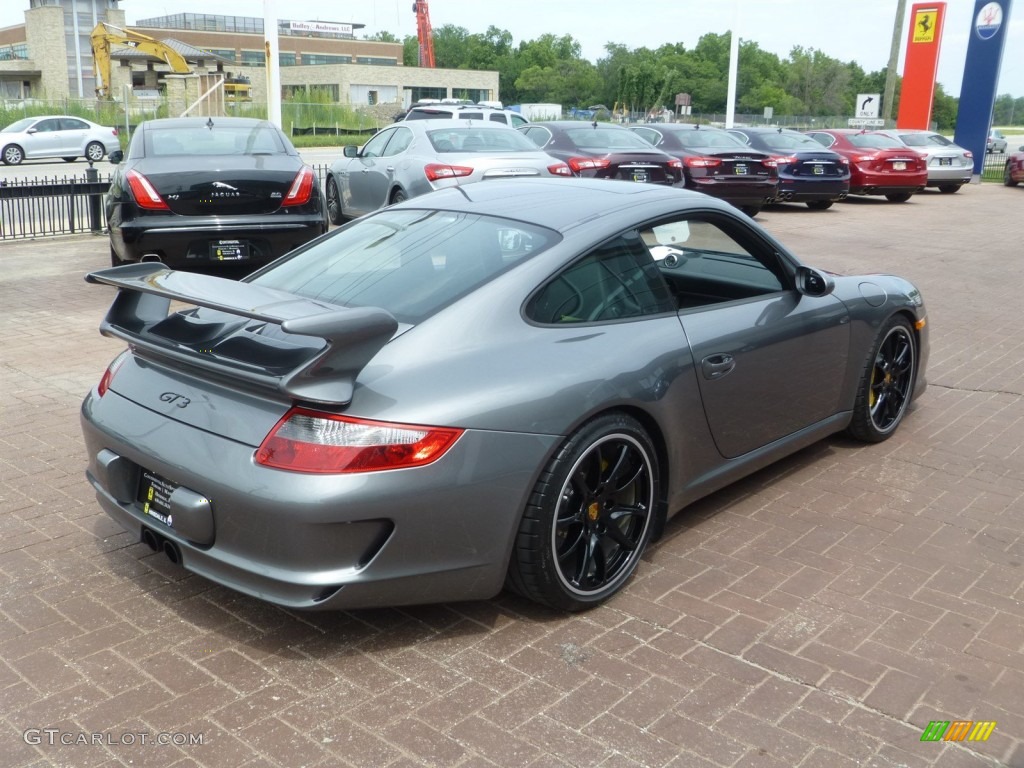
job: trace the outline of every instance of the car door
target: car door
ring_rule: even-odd
[[[350,163],[342,174],[342,185],[347,191],[347,199],[343,198],[343,205],[346,210],[357,216],[373,211],[387,204],[387,197],[390,186],[390,177],[387,169],[391,161],[384,155],[388,143],[400,128],[396,126],[382,130],[367,142],[357,157]]]
[[[60,118],[48,118],[39,121],[27,130],[23,148],[26,158],[60,157],[59,147],[60,135]]]
[[[82,156],[87,143],[90,126],[82,120],[71,117],[62,117],[60,121],[60,128],[58,142],[61,157]]]
[[[695,361],[695,373],[708,424],[720,453],[727,458],[735,458],[787,436],[838,412],[849,352],[849,319],[845,305],[833,296],[807,296],[795,290],[794,267],[769,241],[736,217],[708,212],[687,215],[658,223],[641,233],[680,306],[679,319]]]

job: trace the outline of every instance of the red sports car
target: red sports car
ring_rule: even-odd
[[[830,129],[807,132],[809,136],[825,146],[849,159],[851,173],[850,194],[869,195],[883,195],[891,202],[905,202],[916,192],[922,191],[926,186],[928,177],[927,162],[922,155],[893,138],[882,134],[856,129]]]
[[[1004,174],[1003,178],[1005,186],[1015,186],[1019,183],[1024,181],[1024,146],[1020,146],[1017,151],[1007,156],[1004,168]]]

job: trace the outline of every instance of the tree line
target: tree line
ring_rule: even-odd
[[[465,28],[450,24],[434,29],[434,48],[437,67],[498,71],[501,97],[506,104],[538,102],[562,104],[564,108],[619,104],[634,113],[675,107],[675,93],[691,94],[693,115],[726,113],[730,33],[707,33],[689,50],[681,43],[631,49],[618,43],[606,43],[604,56],[593,62],[582,57],[580,44],[572,36],[548,34],[514,45],[511,32],[490,26],[485,33],[471,33]],[[761,49],[755,41],[740,41],[736,112],[760,114],[770,106],[776,115],[823,117],[852,115],[858,93],[885,93],[885,70],[867,72],[855,62],[843,62],[813,48],[795,46],[785,58]],[[940,131],[951,131],[955,126],[958,99],[949,95],[937,83],[932,116]],[[1002,94],[996,101],[994,125],[1024,124],[1024,99]],[[404,65],[417,66],[418,42],[414,35],[404,38]],[[385,31],[370,39],[398,42],[397,38]],[[900,85],[898,81],[892,117],[897,114]]]

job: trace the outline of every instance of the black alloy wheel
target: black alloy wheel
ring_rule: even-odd
[[[576,611],[596,606],[618,592],[636,569],[651,535],[659,489],[658,465],[654,447],[640,423],[622,414],[608,414],[586,424],[568,439],[538,480],[522,518],[509,569],[508,586],[527,597],[557,609]]]
[[[893,434],[901,422],[912,398],[917,369],[916,348],[914,334],[909,322],[904,317],[893,317],[884,326],[863,371],[849,431],[853,437],[866,442],[881,442]]]
[[[339,192],[336,181],[333,177],[329,175],[326,186],[326,201],[329,219],[331,224],[338,225],[343,224],[343,217]]]

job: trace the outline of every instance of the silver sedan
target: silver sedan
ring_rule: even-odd
[[[59,158],[72,162],[82,156],[93,162],[101,161],[104,156],[121,149],[117,129],[100,125],[76,116],[39,116],[23,118],[0,130],[0,157],[5,165],[19,165],[24,159]]]
[[[344,147],[344,157],[332,165],[325,185],[330,221],[335,224],[437,189],[502,178],[563,176],[570,177],[572,173],[566,164],[542,151],[515,130],[500,124],[473,120],[438,120],[403,122],[379,131],[361,148],[352,145]]]
[[[956,193],[961,186],[970,182],[974,166],[973,153],[938,133],[929,130],[917,129],[887,129],[876,132],[898,139],[926,157],[928,169],[927,187],[937,187],[942,193]]]

